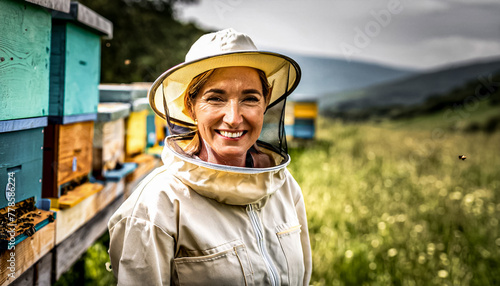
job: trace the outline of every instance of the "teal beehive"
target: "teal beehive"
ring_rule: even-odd
[[[45,8],[21,1],[7,0],[1,0],[0,6],[0,121],[43,116],[48,116],[50,39],[51,23],[51,14]]]
[[[36,200],[41,199],[42,185],[43,147],[44,134],[43,133],[43,127],[5,132],[0,132],[0,191],[0,209],[5,207],[32,197]],[[46,117],[45,122],[41,122],[41,126],[46,125]]]
[[[96,119],[99,100],[100,60],[101,36],[112,37],[112,23],[88,8],[76,2],[72,2],[70,13],[53,12],[52,18],[50,80],[49,115],[52,121],[63,124]]]

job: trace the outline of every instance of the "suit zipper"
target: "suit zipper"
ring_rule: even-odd
[[[276,286],[280,286],[278,273],[275,267],[270,258],[265,246],[262,226],[257,214],[252,205],[247,205],[247,212],[249,216],[253,229],[257,239],[259,249],[271,278],[271,285]]]

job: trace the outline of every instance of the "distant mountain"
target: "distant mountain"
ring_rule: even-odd
[[[372,107],[379,107],[399,105],[408,106],[422,103],[429,97],[447,93],[469,81],[473,80],[486,81],[486,77],[500,70],[500,59],[489,59],[488,61],[465,64],[458,66],[449,67],[434,71],[419,74],[406,78],[373,86],[326,95],[319,100],[320,110],[324,113],[330,113],[338,111],[361,110]]]
[[[302,78],[301,82],[290,98],[295,100],[312,99],[318,99],[324,95],[347,90],[357,89],[398,79],[416,74],[416,72],[408,70],[395,68],[366,62],[354,61],[349,62],[344,59],[302,55],[295,54],[287,52],[282,53],[291,57],[299,63],[302,71]]]

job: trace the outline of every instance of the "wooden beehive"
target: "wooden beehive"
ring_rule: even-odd
[[[294,112],[293,134],[293,138],[313,139],[315,135],[315,124],[318,113],[317,104],[316,102],[310,102],[306,101],[300,102],[294,102],[293,108]]]
[[[94,121],[89,121],[63,125],[57,124],[51,124],[46,129],[44,141],[43,181],[42,192],[42,196],[46,198],[58,198],[62,195],[59,188],[64,184],[85,176],[90,173],[92,165],[92,147],[94,131]]]
[[[99,106],[98,120],[95,125],[94,131],[93,148],[93,173],[102,176],[104,172],[115,169],[119,165],[124,164],[125,154],[125,118],[130,114],[130,105],[126,103],[100,103]]]
[[[126,157],[130,157],[129,158],[142,153],[145,151],[147,143],[147,129],[146,131],[147,124],[147,120],[148,110],[144,110],[142,111],[132,112],[128,118],[126,124],[126,145],[125,149]]]
[[[28,199],[11,207],[0,209],[0,217],[4,219],[9,217],[9,223],[0,229],[0,285],[9,285],[36,262],[45,255],[50,252],[54,246],[55,238],[55,224],[56,214],[51,211],[35,209],[33,199]],[[18,285],[27,285],[20,281]],[[11,217],[14,221],[10,222]],[[13,216],[8,214],[14,214]]]
[[[146,98],[142,98],[136,100],[132,102],[132,107],[130,115],[126,121],[126,137],[125,148],[126,158],[131,158],[137,155],[145,152],[147,145],[147,119],[149,112],[149,105]]]
[[[317,117],[318,111],[316,102],[307,102],[303,101],[305,102],[295,102],[293,107],[294,111],[294,116],[295,118],[308,119],[316,119]]]
[[[0,112],[0,120],[8,120],[44,116],[48,114],[49,78],[51,14],[47,9],[23,1],[1,0],[0,5],[0,88],[1,107]]]
[[[51,47],[49,115],[58,119],[68,116],[74,116],[88,114],[96,114],[99,101],[100,61],[100,38],[103,34],[111,38],[112,26],[110,22],[86,7],[76,2],[72,2],[70,13],[53,13]],[[66,123],[71,121],[60,121],[56,123]]]
[[[37,128],[22,130],[18,130],[11,128],[2,128],[5,132],[0,133],[0,185],[3,188],[0,197],[0,208],[4,208],[10,203],[15,202],[19,202],[31,197],[35,197],[35,199],[40,199],[42,191],[42,174],[44,133],[43,126],[47,123],[46,119],[43,125]],[[1,122],[0,126],[6,126],[6,124],[12,122]],[[16,125],[13,122],[11,127]]]

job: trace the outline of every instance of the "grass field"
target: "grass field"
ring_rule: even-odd
[[[303,143],[289,149],[292,160],[289,169],[302,187],[307,206],[314,267],[311,285],[500,285],[500,132],[489,134],[479,132],[471,133],[453,131],[448,127],[463,123],[442,120],[444,114],[404,121],[348,125],[320,118],[317,128],[317,140]],[[102,266],[107,262],[107,237],[103,238],[92,246],[79,263],[77,269],[73,269],[61,278],[57,285],[76,285],[74,281],[87,282],[78,285],[111,285],[115,279]],[[481,121],[482,110],[470,116]],[[459,160],[457,155],[467,155],[467,160]]]
[[[423,128],[412,128],[420,125],[413,121],[396,123],[348,125],[322,119],[318,125],[317,140],[289,149],[292,160],[289,169],[302,187],[307,206],[314,267],[312,285],[500,285],[500,134],[464,133],[450,131],[441,124],[428,124]],[[467,155],[467,160],[459,160],[457,155]]]

